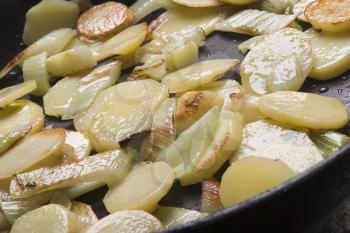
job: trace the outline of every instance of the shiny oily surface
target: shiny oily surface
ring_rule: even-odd
[[[300,173],[310,168],[324,159],[320,152],[305,132],[293,130],[291,127],[278,125],[266,120],[261,120],[259,121],[253,122],[246,125],[243,130],[243,139],[239,150],[234,153],[231,162],[234,162],[240,159],[251,156],[268,158],[282,161],[289,167],[297,173]]]
[[[136,210],[129,211],[122,211],[114,213],[108,216],[103,218],[98,222],[91,227],[86,233],[113,233],[117,232],[130,233],[145,233],[152,232],[162,229],[162,224],[155,217],[148,213],[144,211]]]
[[[335,33],[319,32],[313,29],[310,29],[304,32],[311,37],[311,42],[313,53],[314,60],[314,64],[309,76],[321,80],[325,80],[336,77],[342,74],[348,70],[350,61],[350,33],[348,32],[333,34]]]
[[[173,169],[165,162],[155,162],[153,163],[141,164],[133,169],[120,183],[110,189],[106,194],[103,200],[103,202],[110,213],[126,210],[143,210],[152,213],[159,202],[169,191],[175,179],[175,174]]]
[[[209,7],[222,5],[222,3],[218,0],[172,0],[174,3],[185,6],[190,7]]]
[[[78,161],[81,160],[88,158],[92,149],[91,146],[91,144],[87,136],[80,132],[76,131],[66,130],[65,134],[66,134],[65,144],[67,144],[73,147],[75,157]]]
[[[287,28],[264,37],[264,40],[253,47],[244,59],[241,65],[241,73],[242,84],[248,93],[256,95],[262,95],[273,92],[287,90],[297,90],[301,87],[312,67],[313,62],[312,55],[311,42],[308,36],[297,30],[291,28]]]
[[[249,157],[240,160],[232,164],[224,173],[221,181],[220,190],[220,194],[221,202],[226,209],[245,200],[268,190],[286,181],[294,176],[295,174],[287,165],[280,161],[271,159],[263,158]]]
[[[0,90],[0,107],[3,107],[24,96],[35,90],[37,86],[35,81],[31,80],[31,81],[24,82],[19,84],[8,87]]]
[[[263,116],[282,122],[300,127],[303,127],[311,129],[338,129],[344,127],[348,122],[348,115],[346,107],[336,98],[322,96],[316,94],[297,92],[286,91],[284,92],[277,92],[267,95],[261,97],[259,101],[259,109]]]

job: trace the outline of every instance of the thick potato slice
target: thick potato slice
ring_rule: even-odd
[[[45,160],[51,160],[50,157],[57,157],[56,153],[59,151],[64,142],[65,138],[65,133],[63,129],[54,129],[37,133],[26,138],[6,152],[0,156],[0,179],[4,179],[9,178],[14,175],[18,173],[22,172]],[[55,158],[51,159],[56,160]]]
[[[45,112],[47,115],[54,116],[60,116],[64,119],[72,119],[79,112],[84,110],[91,105],[91,104],[101,91],[115,84],[119,77],[121,72],[121,64],[118,60],[96,68],[87,75],[83,77],[79,76],[67,77],[57,82],[46,94],[43,99]]]
[[[220,183],[216,180],[213,178],[209,179],[202,182],[202,188],[201,207],[201,211],[207,213],[214,213],[219,211],[223,209],[223,207],[220,200]]]
[[[98,222],[91,227],[86,233],[114,233],[118,232],[129,233],[147,233],[156,231],[162,229],[162,225],[159,220],[150,214],[146,212],[138,210],[133,210],[131,211],[122,211],[114,213],[108,216],[103,218]]]
[[[349,15],[350,7],[350,0],[319,0],[312,3],[306,7],[305,12],[306,19],[311,23],[314,28],[325,31],[334,32],[341,32],[350,30],[350,13]]]
[[[196,220],[207,216],[207,214],[192,210],[182,208],[170,207],[161,206],[154,212],[154,216],[158,218],[164,227],[168,228],[169,227],[173,227],[179,225],[185,224]]]
[[[175,169],[177,178],[179,178],[182,185],[188,185],[200,182],[206,178],[211,177],[225,162],[234,150],[238,149],[242,138],[243,119],[239,113],[234,113],[227,111],[220,112],[219,107],[215,107],[203,116],[193,125],[181,134],[179,136],[176,141],[158,155],[157,159],[162,160],[167,162]]]
[[[79,8],[77,4],[68,1],[56,0],[52,0],[48,1],[42,1],[36,5],[31,8],[26,14],[26,22],[24,28],[23,36],[23,40],[25,44],[29,45],[33,43],[47,34],[57,29],[64,28],[75,28],[78,19],[79,13]]]
[[[105,42],[101,45],[97,52],[97,60],[99,61],[104,59],[110,57],[118,55],[122,55],[124,56],[133,54],[140,45],[142,44],[146,37],[147,33],[147,23],[142,23],[127,28]]]
[[[56,54],[64,49],[65,46],[71,41],[75,34],[74,30],[67,28],[62,28],[51,32],[28,47],[23,51],[18,54],[0,71],[0,79],[4,77],[11,69],[20,64],[26,59],[32,56],[45,52],[50,56]]]
[[[74,131],[66,130],[65,134],[66,134],[65,144],[72,146],[72,147],[74,150],[74,156],[78,162],[79,161],[88,158],[88,157],[90,154],[92,147],[91,149],[91,144],[87,136],[86,137],[83,133]]]
[[[316,94],[297,92],[277,92],[268,95],[262,96],[259,101],[259,108],[261,113],[265,116],[281,122],[301,127],[313,129],[337,129],[345,126],[348,122],[348,115],[346,107],[341,102],[335,98],[322,96]]]
[[[253,3],[259,0],[218,0],[221,2],[234,5],[245,5]]]
[[[44,124],[44,116],[42,108],[34,103],[30,101],[26,100],[18,100],[0,109],[0,155],[4,152],[12,145],[21,138],[27,134],[31,134],[35,133],[39,131],[43,128]]]
[[[90,49],[86,46],[80,46],[75,48],[74,48],[55,55],[48,58],[46,62],[47,69],[49,73],[55,76],[61,77],[65,76],[89,69],[97,64],[96,60]]]
[[[174,170],[165,162],[154,162],[140,165],[132,170],[120,183],[110,189],[104,197],[103,201],[108,211],[111,213],[124,210],[143,210],[149,212],[154,211],[160,199],[166,195],[174,182],[175,176]]]
[[[29,81],[11,86],[0,90],[0,107],[3,107],[24,96],[35,90],[37,86],[35,81],[34,80],[30,80],[32,81]]]
[[[92,181],[98,181],[109,184],[112,184],[122,180],[129,170],[131,162],[131,157],[122,151],[115,150],[91,156],[84,160],[74,163],[52,167],[53,168],[47,167],[41,168],[28,172],[17,174],[14,177],[11,181],[10,188],[11,196],[15,198],[22,198],[46,191],[62,188],[74,184]]]
[[[313,2],[318,1],[316,0],[300,0],[294,4],[292,10],[293,14],[298,15],[298,19],[305,22],[308,22],[304,14],[306,7]]]
[[[217,59],[215,60],[210,60],[199,62],[179,70],[171,73],[165,76],[162,81],[168,88],[170,93],[175,93],[188,91],[197,88],[202,87],[214,81],[224,75],[227,71],[236,66],[240,61],[236,59]]]
[[[287,126],[281,126],[265,120],[260,120],[246,125],[243,130],[243,138],[240,149],[235,153],[232,160],[233,162],[239,159],[252,156],[259,157],[263,157],[282,161],[298,174],[313,166],[317,163],[323,160],[323,156],[305,132],[301,132],[294,130]]]
[[[12,226],[11,233],[28,233],[26,232],[39,233],[43,232],[50,233],[66,233],[79,232],[80,226],[79,220],[77,216],[65,208],[59,205],[55,204],[50,204],[29,212],[25,214],[15,221],[14,225]]]
[[[89,39],[102,39],[113,35],[118,33],[126,28],[133,23],[134,18],[133,11],[129,10],[127,6],[121,3],[109,1],[109,2],[102,3],[91,8],[82,14],[79,18],[77,25],[77,29],[79,34]]]
[[[216,0],[172,0],[174,3],[188,7],[209,7],[222,5],[222,3],[220,1]]]
[[[266,191],[286,181],[296,174],[287,165],[280,161],[264,158],[249,157],[240,160],[234,163],[227,169],[223,175],[220,187],[220,197],[222,205],[227,208]]]
[[[264,37],[264,41],[259,43],[254,47],[250,51],[245,58],[241,65],[241,76],[243,86],[248,93],[256,95],[261,95],[278,91],[297,91],[302,85],[312,68],[313,62],[311,43],[310,38],[302,32],[298,30],[290,28],[287,28]]]
[[[177,99],[176,104],[176,110],[174,116],[175,122],[176,134],[180,134],[192,125],[208,111],[215,106],[219,106],[220,107],[224,104],[224,100],[223,96],[218,93],[210,91],[190,91],[192,92],[187,92]]]
[[[311,42],[314,60],[314,64],[309,76],[321,80],[325,80],[336,77],[342,74],[349,69],[350,57],[350,32],[340,33],[336,33],[318,32],[314,29],[310,29],[305,32],[311,38]]]

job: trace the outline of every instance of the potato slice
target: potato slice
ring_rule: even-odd
[[[242,63],[240,72],[243,86],[249,94],[260,95],[278,91],[298,90],[302,85],[312,68],[313,62],[311,43],[310,38],[302,32],[298,30],[290,28],[287,28],[264,37],[264,41],[253,47],[247,55]],[[283,47],[287,49],[279,49]]]
[[[3,107],[24,96],[35,90],[37,86],[35,81],[34,80],[30,80],[32,81],[29,81],[11,86],[0,90],[0,107]]]
[[[305,22],[308,22],[304,14],[306,7],[312,3],[313,2],[318,1],[316,0],[300,0],[294,4],[292,10],[293,14],[298,15],[298,19]]]
[[[251,156],[268,158],[282,161],[298,174],[313,166],[317,163],[323,160],[323,156],[305,132],[301,132],[294,130],[288,126],[281,126],[265,120],[262,120],[247,124],[243,130],[243,140],[240,149],[233,155],[232,162],[242,158]]]
[[[101,91],[115,84],[119,77],[121,72],[121,64],[118,60],[99,67],[98,67],[84,77],[79,76],[67,77],[57,82],[43,98],[45,113],[51,116],[60,116],[64,119],[72,119],[79,112],[87,108],[91,104]]]
[[[67,28],[64,28],[53,31],[40,39],[30,46],[23,51],[18,54],[0,71],[0,79],[2,78],[11,70],[16,66],[22,63],[26,59],[32,56],[45,52],[50,56],[56,54],[62,50],[71,40],[74,36],[76,32],[71,29]]]
[[[44,124],[44,115],[41,107],[30,101],[26,100],[18,100],[0,109],[0,155],[4,152],[17,141],[21,138],[27,134],[31,134],[35,133],[39,131],[43,128]]]
[[[79,13],[79,7],[74,3],[68,1],[56,0],[48,1],[42,1],[36,5],[31,8],[26,14],[26,22],[24,28],[23,36],[23,40],[25,44],[29,45],[33,43],[47,34],[57,29],[64,28],[75,28],[78,19]]]
[[[213,178],[209,178],[211,179],[205,180],[202,183],[202,188],[201,207],[201,211],[209,214],[217,212],[223,209],[223,207],[220,200],[220,183],[216,180]]]
[[[84,160],[82,159],[87,159],[90,154],[92,147],[91,149],[91,144],[88,138],[83,133],[74,131],[66,130],[65,134],[66,134],[65,144],[72,146],[74,150],[74,154],[77,161]]]
[[[103,200],[103,202],[110,213],[125,210],[143,210],[149,212],[154,211],[158,203],[169,191],[175,179],[175,174],[173,169],[165,162],[156,162],[154,163],[149,163],[140,165],[135,168],[118,184],[107,192]]]
[[[176,176],[179,178],[182,185],[188,185],[200,182],[206,178],[211,177],[225,162],[234,150],[238,149],[240,144],[243,120],[240,114],[227,111],[220,112],[217,106],[209,111],[193,125],[181,134],[179,136],[175,142],[159,154],[157,159],[168,162],[176,171]]]
[[[221,202],[225,208],[232,206],[266,191],[286,181],[295,175],[295,174],[287,165],[280,161],[264,158],[249,157],[240,160],[234,163],[227,169],[223,175],[220,187],[220,194]]]
[[[314,28],[325,31],[334,32],[341,32],[350,30],[350,16],[348,13],[350,9],[350,0],[319,0],[312,3],[306,7],[305,14],[307,20],[311,23]]]
[[[121,3],[108,1],[108,2],[102,3],[91,8],[82,14],[79,18],[77,25],[77,29],[80,35],[93,40],[98,39],[102,39],[113,35],[118,33],[126,28],[131,25],[134,19],[133,11],[129,10],[127,6]]]
[[[50,155],[55,157],[55,153],[59,151],[60,147],[63,145],[65,138],[65,133],[63,129],[54,129],[37,133],[26,138],[8,151],[3,154],[0,158],[0,179],[4,179],[9,178],[14,175],[18,173],[22,172],[30,168],[40,162],[46,159],[50,159]],[[12,162],[16,160],[16,163]]]
[[[103,218],[98,222],[91,227],[86,233],[113,233],[117,232],[130,233],[147,233],[156,231],[162,229],[162,224],[155,217],[148,213],[143,211],[137,210],[131,211],[122,211],[114,213],[108,216]]]
[[[133,54],[136,50],[142,43],[145,39],[147,34],[147,23],[142,23],[130,27],[122,31],[102,44],[98,51],[97,60],[99,61],[112,56],[121,55],[125,56],[128,55]]]
[[[210,91],[190,91],[192,92],[187,92],[176,100],[176,110],[174,115],[176,130],[176,134],[180,134],[192,125],[208,111],[215,106],[221,107],[224,102],[224,97],[217,93]]]
[[[338,34],[323,32],[318,32],[314,29],[310,29],[305,32],[311,38],[311,42],[314,60],[314,65],[309,75],[311,77],[321,80],[325,80],[336,77],[342,74],[349,69],[350,55],[350,32],[342,33],[336,33]]]
[[[174,3],[188,7],[209,7],[222,5],[222,3],[220,1],[216,0],[172,0]]]
[[[257,0],[218,0],[221,2],[234,5],[245,5],[253,3],[259,1]]]
[[[188,223],[199,219],[207,216],[207,214],[198,212],[198,211],[181,208],[160,206],[156,211],[155,210],[154,216],[158,218],[164,227],[168,228]]]
[[[89,69],[97,64],[97,62],[89,48],[85,46],[81,46],[63,52],[50,57],[47,59],[46,64],[49,73],[55,76],[61,77],[72,74]]]
[[[336,129],[345,126],[348,122],[348,115],[346,107],[337,99],[309,93],[295,92],[277,92],[261,97],[259,101],[259,109],[263,115],[278,121],[301,127],[316,129]]]
[[[79,232],[80,226],[77,216],[65,208],[59,205],[55,204],[50,204],[29,212],[18,218],[12,227],[11,233],[39,232],[54,233],[64,233]]]
[[[183,7],[178,7],[172,8],[167,11],[161,15],[151,23],[149,27],[151,32],[151,36],[153,39],[171,35],[187,35],[193,33],[193,30],[197,30],[197,28],[201,28],[207,36],[215,30],[215,24],[230,14],[231,9],[228,7],[212,7],[196,9]]]
[[[112,184],[122,180],[129,170],[131,162],[131,157],[122,151],[116,150],[88,157],[87,159],[74,163],[58,166],[51,168],[41,168],[28,172],[17,174],[14,177],[11,181],[10,188],[11,196],[15,198],[22,198],[46,191],[62,188],[74,184],[91,181],[98,181],[109,184]]]
[[[162,81],[168,88],[170,93],[175,93],[188,91],[197,88],[204,86],[217,79],[224,75],[227,71],[236,66],[240,61],[236,59],[217,59],[215,60],[211,60],[199,62],[169,74],[164,77]]]

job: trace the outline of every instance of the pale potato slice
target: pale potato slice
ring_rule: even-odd
[[[213,178],[209,178],[211,179],[205,180],[202,183],[202,188],[201,207],[201,211],[209,214],[217,212],[223,209],[223,207],[220,200],[220,183],[216,180]]]
[[[176,7],[178,5],[174,4],[171,0],[136,0],[130,7],[130,9],[134,12],[135,20],[133,21],[138,22],[146,16],[155,11],[161,8],[169,9],[172,8]]]
[[[234,5],[245,5],[253,3],[259,1],[257,0],[218,0],[221,2]]]
[[[160,199],[166,195],[170,189],[175,179],[175,175],[174,171],[167,163],[160,161],[161,162],[148,163],[140,165],[133,169],[121,182],[114,187],[111,187],[104,197],[103,202],[110,213],[125,210],[143,210],[149,212],[154,211]]]
[[[294,4],[292,10],[293,14],[298,15],[298,19],[305,22],[308,22],[304,14],[306,7],[313,2],[318,1],[316,0],[300,0]]]
[[[64,233],[79,232],[80,225],[77,216],[65,208],[59,205],[55,204],[50,204],[29,212],[18,218],[12,227],[10,233],[23,233],[30,232],[37,233],[41,232],[52,233]]]
[[[147,233],[157,231],[162,229],[163,227],[159,220],[150,214],[146,212],[138,210],[134,210],[130,211],[122,211],[114,213],[108,216],[103,218],[91,227],[86,233],[114,233],[118,232],[129,233]]]
[[[197,88],[202,87],[214,81],[224,75],[227,71],[236,66],[240,61],[236,59],[217,59],[215,60],[210,60],[199,62],[179,70],[171,73],[165,76],[162,81],[168,88],[170,93],[175,93],[188,91]]]
[[[92,147],[91,149],[91,144],[87,136],[80,132],[73,131],[69,130],[66,130],[65,134],[66,134],[65,144],[67,144],[73,147],[74,151],[74,156],[78,162],[79,161],[88,158],[88,157],[90,154]]]
[[[26,22],[24,28],[23,36],[23,40],[25,44],[29,45],[33,43],[47,34],[57,29],[64,28],[75,28],[78,19],[79,13],[79,8],[77,4],[68,1],[56,0],[52,0],[48,1],[42,1],[36,5],[31,8],[26,14]]]
[[[102,44],[100,48],[98,49],[97,54],[97,60],[99,61],[109,57],[119,55],[124,55],[122,56],[133,54],[136,50],[142,43],[145,39],[147,34],[147,23],[142,23],[130,27],[122,31]]]
[[[11,196],[15,198],[22,198],[46,191],[62,188],[74,184],[91,181],[98,181],[112,185],[113,184],[123,179],[129,170],[131,162],[131,157],[123,151],[115,150],[91,156],[84,160],[74,163],[52,167],[41,168],[28,172],[17,174],[14,177],[11,181],[10,188]]]
[[[350,17],[349,13],[350,9],[350,0],[319,0],[314,2],[307,6],[304,13],[306,18],[312,25],[316,29],[332,32],[341,32],[350,30]]]
[[[188,7],[210,7],[222,5],[222,3],[220,1],[216,0],[172,0],[174,3]]]
[[[210,91],[191,91],[187,92],[177,99],[176,104],[176,110],[174,116],[176,132],[178,135],[184,131],[192,125],[208,111],[215,106],[219,106],[219,107],[223,106],[224,102],[223,96],[218,93]]]
[[[268,190],[286,181],[294,176],[296,174],[287,165],[280,161],[264,158],[249,157],[240,160],[234,163],[227,169],[223,175],[220,187],[220,196],[222,205],[226,208],[230,207],[255,196]]]
[[[67,77],[57,82],[46,94],[43,99],[45,112],[47,115],[54,116],[59,116],[63,119],[72,119],[79,112],[90,106],[91,104],[101,91],[115,84],[119,77],[121,72],[121,64],[118,60],[96,68],[87,75],[83,77],[79,76]]]
[[[161,206],[154,212],[154,216],[158,218],[164,227],[168,228],[171,227],[188,223],[199,219],[207,216],[209,214],[198,212],[198,211],[181,208],[171,207]]]
[[[284,127],[265,120],[260,120],[246,125],[243,130],[243,138],[240,149],[235,153],[231,161],[233,162],[242,158],[253,156],[273,159],[282,161],[296,173],[300,173],[313,166],[317,163],[323,160],[323,156],[305,132],[299,132],[286,125]]]
[[[77,25],[77,29],[80,35],[93,40],[98,39],[102,39],[116,34],[123,30],[133,23],[134,18],[133,11],[129,10],[127,6],[121,3],[109,1],[109,2],[102,3],[94,6],[80,15]]]
[[[241,141],[242,134],[243,120],[240,114],[227,111],[220,112],[217,106],[209,111],[187,130],[180,134],[176,141],[158,155],[157,159],[168,162],[175,170],[177,178],[179,178],[182,185],[188,185],[200,182],[206,178],[211,177],[225,162],[234,150],[238,149]]]
[[[63,28],[54,31],[48,34],[34,43],[18,54],[0,71],[0,79],[4,77],[11,69],[20,64],[26,59],[32,56],[45,52],[50,56],[56,54],[64,49],[64,48],[72,39],[76,33],[71,29],[67,28]]]
[[[31,134],[35,133],[39,131],[43,128],[44,124],[44,116],[42,108],[34,103],[30,101],[26,100],[18,100],[0,109],[0,155],[4,152],[17,141],[21,138],[27,134]]]
[[[171,35],[185,35],[193,33],[193,30],[197,30],[197,28],[201,28],[207,36],[215,30],[215,24],[221,20],[228,16],[231,10],[229,7],[223,7],[219,6],[217,7],[212,7],[196,9],[183,7],[178,7],[172,8],[167,11],[161,15],[151,23],[149,27],[151,32],[152,39]]]
[[[240,72],[243,86],[249,94],[260,95],[278,91],[297,91],[302,85],[312,68],[313,62],[311,43],[310,38],[304,33],[292,28],[287,28],[264,37],[264,41],[259,43],[254,47],[249,52],[242,63]]]
[[[340,101],[335,98],[323,96],[315,94],[298,92],[277,92],[261,97],[259,101],[259,109],[262,114],[267,117],[282,122],[301,127],[313,129],[337,129],[345,126],[348,122],[348,115],[346,107]]]
[[[350,32],[340,33],[336,33],[318,32],[314,29],[310,29],[305,32],[311,38],[311,42],[314,60],[314,64],[309,76],[321,80],[325,80],[336,77],[342,74],[349,69],[350,57]]]
[[[5,179],[10,177],[16,174],[24,171],[45,160],[49,160],[51,156],[58,157],[54,154],[59,151],[64,142],[65,138],[65,133],[63,129],[54,129],[37,133],[26,138],[6,152],[0,156],[0,179]],[[12,162],[16,160],[16,163]]]
[[[0,90],[0,107],[3,107],[24,96],[35,90],[37,87],[36,83],[34,80],[30,80],[32,81],[29,81],[11,86]]]
[[[55,76],[61,77],[72,74],[89,69],[97,64],[97,62],[90,49],[86,46],[81,46],[63,52],[50,57],[46,61],[47,70],[51,74]]]

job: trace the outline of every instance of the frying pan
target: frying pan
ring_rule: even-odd
[[[180,232],[233,232],[237,233],[260,232],[301,232],[302,229],[318,219],[345,199],[350,193],[350,143],[330,157],[326,159],[307,171],[295,177],[289,181],[258,196],[233,207],[222,211],[195,222],[162,231],[167,233]],[[11,58],[25,47],[21,42],[21,38],[25,17],[25,12],[39,0],[0,0],[0,64],[2,68]],[[236,46],[249,37],[231,33],[214,33],[207,38],[206,44],[200,50],[200,60],[220,58],[244,58]],[[347,72],[336,79],[324,82],[318,82],[311,80],[307,80],[301,91],[311,92],[336,97],[350,108],[350,72]],[[199,184],[188,187],[182,187],[176,182],[169,194],[161,200],[161,204],[199,210],[200,206],[201,188]],[[79,200],[91,205],[99,217],[104,217],[107,213],[101,201],[108,188],[104,187],[79,198]],[[0,89],[22,81],[21,72],[17,67],[8,76],[0,80]],[[72,121],[62,121],[57,118],[47,117],[46,124],[52,124],[56,127],[61,127],[73,129]],[[233,70],[227,74],[225,78],[232,78],[239,79],[238,70]],[[37,103],[42,104],[42,99],[29,96],[26,97]],[[349,134],[349,126],[341,130],[344,134]],[[126,80],[128,69],[123,74],[121,79]],[[128,5],[135,1],[120,1]],[[97,3],[102,1],[94,1]]]

